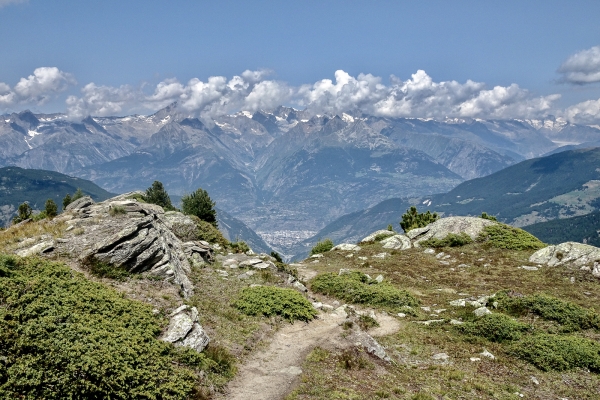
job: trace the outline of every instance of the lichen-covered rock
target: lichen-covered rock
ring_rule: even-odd
[[[443,239],[450,234],[456,234],[465,233],[475,240],[485,227],[496,224],[497,222],[477,217],[448,217],[442,218],[422,228],[413,229],[407,232],[406,236],[412,240],[413,246],[418,247],[418,243],[432,238]]]
[[[404,250],[412,247],[410,239],[404,235],[394,235],[380,241],[384,248],[395,250]]]
[[[384,348],[371,336],[367,332],[355,330],[350,336],[349,339],[352,342],[363,347],[366,352],[382,360],[387,362],[391,362],[390,358],[387,354]]]
[[[334,251],[338,250],[345,251],[360,251],[361,249],[361,247],[357,245],[353,244],[346,243],[342,243],[333,247],[330,251]]]
[[[551,266],[556,266],[569,263],[576,266],[595,265],[600,262],[600,248],[585,244],[573,242],[567,242],[557,245],[552,245],[541,249],[535,252],[529,259],[529,262]]]
[[[376,237],[391,236],[395,235],[395,232],[387,230],[379,230],[372,233],[361,240],[360,243],[365,243],[372,242],[374,241]]]
[[[196,308],[183,305],[171,313],[169,325],[166,331],[162,336],[162,340],[173,344],[177,346],[183,346],[191,348],[199,352],[203,351],[209,343],[210,339],[198,321],[198,312]]]

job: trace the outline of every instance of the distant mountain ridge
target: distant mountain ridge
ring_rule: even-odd
[[[52,170],[89,179],[110,191],[119,192],[146,188],[156,179],[161,180],[169,192],[180,195],[200,187],[207,189],[220,206],[256,231],[315,232],[342,215],[367,208],[387,199],[397,197],[416,197],[448,191],[465,180],[488,175],[522,160],[544,154],[557,148],[564,142],[600,140],[600,130],[591,127],[573,125],[559,119],[490,121],[475,119],[449,119],[442,121],[413,118],[392,119],[352,113],[337,115],[310,115],[306,112],[285,107],[251,113],[245,111],[208,120],[193,118],[173,104],[149,116],[105,117],[88,117],[79,123],[69,122],[61,114],[39,115],[26,111],[5,116],[0,120],[0,164]]]

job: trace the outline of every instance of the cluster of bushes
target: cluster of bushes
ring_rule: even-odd
[[[538,294],[529,296],[513,295],[505,291],[490,299],[497,305],[497,309],[513,316],[525,316],[532,313],[546,320],[555,322],[560,325],[559,333],[549,333],[546,328],[536,328],[520,322],[503,313],[494,313],[454,327],[456,331],[469,336],[484,338],[493,342],[508,343],[507,353],[522,359],[545,371],[554,370],[562,371],[577,368],[584,368],[594,372],[600,372],[600,343],[583,337],[564,334],[589,329],[600,330],[600,316],[594,311],[554,297]]]
[[[600,315],[593,310],[585,308],[573,303],[569,302],[550,296],[538,294],[527,296],[510,296],[508,291],[504,291],[497,294],[494,299],[497,303],[498,309],[515,316],[523,316],[531,313],[537,315],[543,319],[559,323],[563,332],[572,332],[589,329],[593,329],[600,330]]]
[[[0,357],[0,398],[40,398],[51,399],[74,398],[146,398],[177,399],[194,397],[200,390],[198,383],[211,374],[221,374],[223,366],[206,355],[187,349],[177,348],[156,338],[167,321],[162,317],[153,314],[151,306],[127,299],[121,294],[105,286],[88,280],[65,265],[32,258],[25,259],[0,255]]]
[[[309,321],[315,318],[317,313],[311,303],[298,292],[292,289],[287,289],[269,286],[257,286],[243,289],[238,299],[234,302],[234,306],[247,315],[252,316],[263,315],[267,317],[279,316],[291,322],[296,320],[305,321]]]
[[[312,280],[310,284],[312,290],[317,293],[333,296],[342,300],[353,303],[385,308],[396,311],[403,310],[405,306],[413,307],[419,305],[419,301],[413,296],[406,291],[397,289],[392,285],[386,282],[379,283],[360,272],[356,271],[340,275],[332,273],[327,273],[319,275]]]

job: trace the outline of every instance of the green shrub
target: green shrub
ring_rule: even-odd
[[[269,317],[274,316],[280,316],[291,322],[296,320],[307,321],[314,319],[317,313],[311,303],[298,292],[292,289],[287,289],[269,286],[260,286],[243,289],[239,298],[234,302],[234,306],[244,313],[251,316],[262,315]]]
[[[271,251],[270,255],[279,263],[283,263],[283,261],[281,257],[277,252],[273,251]]]
[[[482,212],[481,216],[479,217],[481,218],[497,222],[498,221],[496,217],[491,215],[489,215],[485,212]]]
[[[400,224],[405,233],[413,229],[424,227],[433,222],[439,219],[438,213],[431,214],[429,210],[425,213],[418,213],[416,206],[411,206],[409,210],[403,215]]]
[[[423,247],[430,247],[434,248],[447,247],[457,247],[472,243],[473,241],[469,235],[463,232],[458,234],[449,233],[446,237],[442,239],[438,239],[434,237],[424,241],[419,242],[419,245]]]
[[[512,227],[504,224],[499,223],[485,227],[477,239],[478,242],[482,242],[487,246],[497,248],[512,250],[538,250],[547,246],[534,236],[527,232],[521,229]]]
[[[500,292],[495,296],[493,300],[498,302],[498,308],[514,315],[525,315],[530,312],[540,316],[544,319],[554,321],[560,324],[564,332],[570,332],[594,328],[595,329],[600,329],[600,316],[593,309],[587,309],[576,304],[553,297],[545,295],[538,294],[530,296],[509,296],[507,292]]]
[[[42,211],[36,214],[32,215],[31,219],[35,222],[43,220],[47,218],[47,215],[45,210],[42,210]]]
[[[377,321],[377,320],[372,317],[368,315],[363,314],[358,317],[358,319],[357,323],[362,330],[366,331],[370,329],[375,327],[379,327],[380,325]]]
[[[124,281],[132,275],[123,267],[118,267],[101,261],[92,256],[89,256],[82,261],[82,265],[88,269],[92,275],[102,278],[107,278],[116,280],[120,281]]]
[[[582,337],[542,334],[527,337],[513,345],[510,350],[511,354],[529,362],[541,370],[548,371],[552,370],[561,371],[579,368],[584,368],[596,373],[600,373],[600,343]]]
[[[232,250],[237,253],[245,253],[251,250],[247,243],[239,240],[235,242],[231,242],[229,245]]]
[[[482,337],[494,342],[514,341],[520,339],[523,333],[529,329],[528,325],[519,322],[503,314],[497,313],[486,315],[474,321],[455,326],[455,329],[464,334],[473,336]]]
[[[322,241],[318,241],[316,245],[311,249],[311,255],[323,253],[329,251],[334,247],[334,242],[330,239],[327,238]]]
[[[210,222],[204,221],[197,217],[193,215],[188,215],[195,223],[197,227],[197,240],[202,240],[211,243],[216,243],[224,247],[228,247],[229,242],[218,229],[212,224]]]
[[[13,223],[18,223],[26,220],[30,218],[31,218],[33,211],[28,202],[23,202],[25,203],[20,204],[18,208],[17,214],[13,219]]]
[[[393,310],[399,310],[403,307],[408,306],[417,306],[420,302],[406,291],[398,289],[386,282],[378,283],[374,280],[370,279],[363,273],[354,271],[346,274],[340,275],[332,273],[327,273],[319,275],[312,280],[310,286],[313,291],[321,294],[333,296],[352,303],[383,307]]]
[[[152,306],[126,299],[122,294],[101,284],[89,281],[82,274],[75,272],[65,265],[40,259],[0,256],[0,370],[0,398],[56,399],[75,398],[121,398],[184,399],[193,395],[199,382],[201,370],[213,364],[202,354],[195,355],[193,364],[180,355],[180,351],[170,344],[156,339],[167,320],[152,313]]]

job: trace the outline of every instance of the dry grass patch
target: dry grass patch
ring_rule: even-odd
[[[13,226],[5,230],[0,231],[0,248],[6,252],[11,252],[23,246],[24,242],[27,243],[26,240],[30,238],[38,238],[44,235],[46,235],[54,239],[63,236],[67,226],[64,222],[55,220],[42,220],[37,222],[31,222],[16,226]],[[31,246],[37,242],[32,241]]]

